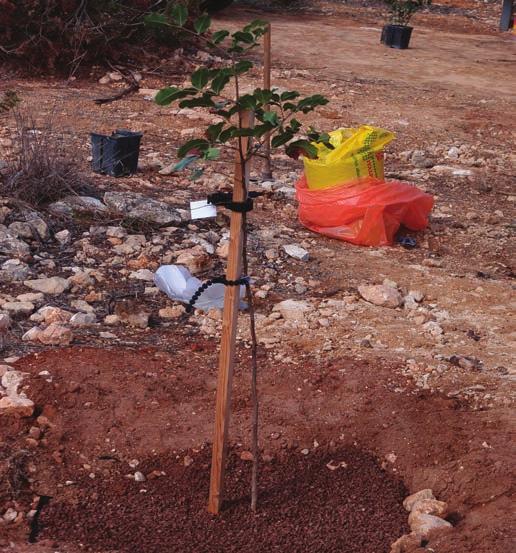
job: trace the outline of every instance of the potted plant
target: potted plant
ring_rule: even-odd
[[[391,15],[391,22],[382,28],[381,42],[387,46],[399,49],[404,49],[408,48],[409,43],[412,31],[412,27],[408,26],[409,21],[416,12],[423,8],[427,7],[431,4],[431,0],[384,0],[388,7]]]

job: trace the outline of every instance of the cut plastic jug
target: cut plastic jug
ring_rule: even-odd
[[[310,190],[307,185],[304,175],[296,184],[296,193],[299,204],[299,220],[306,227],[321,234],[359,245],[372,246],[391,245],[398,229],[402,224],[413,231],[423,230],[428,224],[428,217],[433,206],[434,201],[432,196],[409,184],[396,181],[385,182],[379,179],[367,178],[321,190]]]
[[[173,300],[185,303],[189,303],[192,297],[202,284],[201,280],[193,276],[186,267],[178,265],[165,265],[158,268],[154,276],[154,281],[159,290],[165,293]],[[195,308],[207,311],[213,308],[222,309],[224,305],[225,284],[217,283],[210,286],[204,291],[200,295],[195,304]],[[242,299],[245,294],[245,287],[243,284],[240,288],[240,298]],[[246,304],[242,301],[239,308],[245,308]]]

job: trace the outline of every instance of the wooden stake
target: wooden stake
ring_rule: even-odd
[[[237,329],[237,323],[240,299],[240,286],[227,286],[225,290],[221,343],[217,389],[214,433],[208,511],[214,514],[218,514],[223,500],[225,468],[227,448],[227,442],[231,410],[231,393]],[[243,237],[243,214],[232,210],[230,221],[230,237],[227,268],[226,276],[228,280],[235,280],[241,277],[242,265]],[[238,151],[235,167],[233,194],[233,201],[240,202],[246,199],[249,174],[249,162],[243,164]],[[252,112],[241,112],[241,127],[252,127]],[[249,137],[241,137],[241,149],[245,157],[248,149]]]
[[[263,79],[263,85],[264,89],[270,90],[271,86],[271,26],[269,22],[264,37],[264,49],[263,72],[264,70]],[[264,151],[265,156],[264,169],[262,176],[265,179],[272,179],[271,158],[270,133],[265,134]],[[266,111],[269,106],[265,106]]]

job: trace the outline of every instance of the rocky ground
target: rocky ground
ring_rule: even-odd
[[[343,446],[373,453],[387,481],[379,496],[394,494],[390,478],[402,479],[407,489],[398,495],[432,488],[408,519],[411,534],[393,504],[385,502],[396,530],[370,546],[388,551],[394,536],[406,535],[391,551],[506,552],[511,549],[508,506],[512,469],[508,440],[514,396],[514,169],[513,90],[507,64],[515,49],[510,37],[490,32],[491,5],[477,18],[478,3],[464,3],[466,12],[448,14],[445,27],[440,12],[418,16],[413,49],[400,53],[377,45],[379,29],[373,10],[330,5],[332,20],[319,13],[294,16],[270,13],[274,31],[274,85],[327,95],[332,102],[311,118],[325,129],[368,123],[394,130],[398,139],[387,148],[386,176],[411,182],[436,198],[428,230],[420,233],[400,232],[415,237],[417,247],[361,248],[310,233],[297,222],[294,186],[302,167],[281,154],[274,154],[274,179],[263,181],[259,165],[253,170],[252,188],[264,192],[250,216],[250,270],[257,307],[264,463],[278,480],[288,464],[316,455],[322,469],[331,473]],[[21,205],[6,197],[0,198],[0,305],[1,387],[0,470],[5,484],[0,489],[0,547],[21,552],[30,533],[44,550],[72,551],[82,542],[89,551],[141,551],[143,546],[112,540],[109,528],[129,529],[139,513],[111,511],[99,540],[77,530],[82,523],[97,524],[98,511],[119,492],[131,497],[140,480],[195,478],[187,470],[203,471],[203,447],[211,439],[220,311],[197,311],[190,316],[153,285],[154,272],[162,264],[181,263],[202,280],[224,272],[228,246],[228,215],[220,208],[217,218],[191,221],[187,204],[231,183],[231,160],[216,162],[199,182],[170,171],[178,144],[199,132],[212,116],[201,111],[158,108],[151,100],[159,86],[184,80],[177,67],[218,62],[205,56],[183,60],[179,54],[156,76],[154,68],[143,68],[140,93],[100,107],[91,100],[120,90],[119,76],[93,71],[90,79],[71,81],[6,79],[5,86],[16,89],[43,129],[51,111],[54,127],[64,134],[79,168],[88,172],[88,132],[127,128],[144,131],[139,173],[132,177],[116,179],[87,173],[96,187],[93,196],[69,196],[42,208]],[[235,378],[233,445],[236,457],[247,463],[249,446],[248,331],[246,312],[239,319],[240,361]],[[14,123],[8,119],[0,134],[0,158],[7,160],[13,147]],[[303,545],[322,552],[336,549],[313,544],[333,526],[325,523]],[[257,15],[241,9],[233,19],[219,23],[231,26]],[[322,447],[337,459],[317,457]],[[315,42],[322,54],[312,55]]]

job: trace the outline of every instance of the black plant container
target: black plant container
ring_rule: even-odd
[[[409,45],[411,34],[413,28],[409,26],[388,24],[383,27],[381,37],[381,42],[387,46],[399,49],[407,49]]]
[[[142,137],[142,133],[118,129],[109,136],[93,133],[91,133],[92,157],[92,165],[93,171],[115,177],[131,175],[137,172],[140,142]]]

